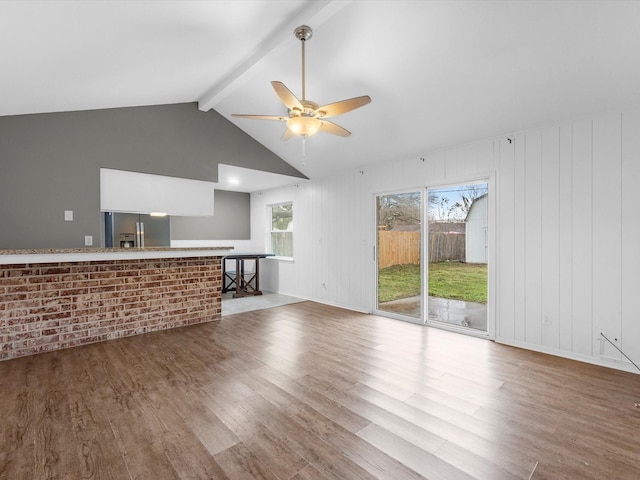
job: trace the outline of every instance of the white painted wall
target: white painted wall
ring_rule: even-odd
[[[637,301],[640,270],[638,210],[640,206],[640,107],[625,111],[601,115],[452,148],[425,156],[424,162],[419,159],[391,159],[384,164],[302,184],[252,195],[252,236],[258,246],[264,241],[266,204],[294,201],[294,262],[267,260],[261,282],[265,289],[367,312],[373,311],[375,279],[373,252],[375,237],[373,193],[470,181],[495,173],[495,257],[489,260],[495,276],[494,304],[489,314],[494,316],[496,341],[632,371],[630,364],[611,346],[599,341],[601,327],[635,362],[640,361],[640,314]]]
[[[218,247],[229,247],[229,251],[223,254],[264,252],[265,250],[263,243],[252,240],[175,240],[171,239],[171,248],[195,248]],[[247,272],[251,272],[255,271],[255,264],[252,260],[245,263],[245,268]],[[230,270],[235,270],[234,260],[227,260],[227,268]],[[262,282],[262,273],[259,278]]]

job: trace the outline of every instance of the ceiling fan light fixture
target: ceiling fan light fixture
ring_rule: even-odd
[[[281,141],[286,141],[295,135],[304,139],[315,134],[319,131],[343,137],[351,135],[349,131],[340,126],[325,119],[346,113],[371,102],[371,98],[367,96],[356,97],[321,106],[311,101],[306,98],[305,65],[305,42],[312,37],[312,31],[309,26],[303,25],[295,29],[294,34],[301,41],[302,59],[302,98],[298,99],[281,81],[271,81],[274,91],[288,110],[288,118],[280,115],[259,115],[231,114],[235,117],[251,119],[284,121],[287,125],[287,129],[281,137]]]
[[[318,132],[318,131],[322,125],[322,121],[314,117],[300,116],[294,116],[286,120],[287,128],[294,134],[305,138],[313,135]]]

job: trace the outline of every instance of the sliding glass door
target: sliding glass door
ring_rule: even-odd
[[[376,195],[376,313],[416,323],[421,323],[481,335],[488,334],[488,282],[490,242],[489,225],[489,181],[484,180],[417,190]]]
[[[412,191],[380,195],[376,196],[377,254],[377,290],[376,307],[379,312],[414,322],[423,323],[422,226],[422,191]]]
[[[428,189],[427,227],[428,261],[428,297],[427,304],[428,310],[427,323],[436,326],[446,326],[467,330],[476,333],[487,333],[487,309],[489,246],[488,223],[488,183],[485,181]]]

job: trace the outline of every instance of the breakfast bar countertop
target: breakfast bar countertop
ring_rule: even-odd
[[[146,259],[163,258],[221,257],[230,253],[234,247],[182,247],[178,248],[166,247],[124,248],[102,248],[98,247],[76,248],[28,249],[0,250],[0,265],[17,264],[72,262]]]

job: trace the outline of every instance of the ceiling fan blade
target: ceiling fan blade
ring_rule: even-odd
[[[273,120],[286,121],[287,119],[286,117],[271,115],[251,115],[237,114],[233,114],[230,116],[241,118],[253,119],[262,120]]]
[[[295,136],[296,136],[288,127],[283,134],[281,138],[281,141],[286,141]]]
[[[319,130],[323,132],[332,134],[344,137],[350,136],[351,132],[338,125],[328,121],[323,120]]]
[[[371,98],[368,96],[362,96],[336,102],[331,104],[320,107],[315,111],[319,113],[319,118],[327,118],[333,116],[340,115],[365,105],[371,102]]]
[[[298,99],[282,82],[276,81],[272,81],[271,83],[276,93],[285,106],[290,110],[299,109],[301,112],[304,108],[300,101]]]

